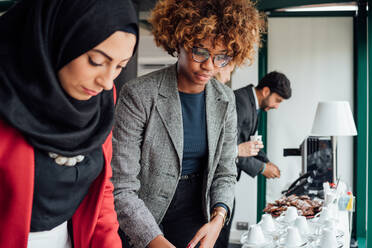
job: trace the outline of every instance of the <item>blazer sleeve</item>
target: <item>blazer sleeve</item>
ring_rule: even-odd
[[[142,102],[143,100],[138,95],[133,87],[129,87],[129,82],[122,87],[116,108],[115,122],[113,133],[113,157],[112,162],[113,176],[112,180],[115,187],[114,191],[115,205],[118,217],[120,227],[129,238],[129,243],[138,247],[146,247],[154,238],[162,233],[153,216],[143,201],[139,198],[138,193],[141,186],[138,176],[141,170],[140,157],[141,159],[141,146],[146,124],[146,110]]]
[[[247,88],[243,88],[234,92],[236,97],[236,106],[238,118],[238,144],[249,141],[250,135],[255,132],[254,128],[254,124],[252,118],[252,112],[253,110],[250,103],[249,96],[247,92]],[[258,155],[254,157],[238,157],[236,165],[237,165],[238,169],[243,171],[252,177],[257,176],[260,172],[262,168],[264,163],[269,161],[265,153],[261,149]]]
[[[258,155],[254,157],[238,157],[237,164],[238,168],[242,170],[252,177],[253,177],[257,176],[260,172],[263,166],[263,164],[269,162],[264,152],[262,152],[265,156],[265,157]]]
[[[231,214],[233,205],[235,188],[237,173],[235,162],[237,155],[237,118],[235,106],[235,100],[232,94],[232,100],[229,104],[227,111],[227,118],[226,118],[223,130],[223,141],[221,153],[214,175],[213,180],[211,186],[211,206],[214,206],[218,203],[224,203],[228,208],[228,213]],[[229,220],[230,216],[227,216],[226,222],[230,221]]]

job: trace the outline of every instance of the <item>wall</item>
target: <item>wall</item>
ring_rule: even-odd
[[[296,17],[298,18],[269,18],[268,27],[268,71],[277,70],[286,74],[292,83],[293,95],[291,99],[281,104],[278,110],[272,110],[268,112],[268,142],[267,147],[269,159],[281,168],[281,179],[267,180],[267,188],[266,201],[270,202],[280,198],[282,190],[286,189],[299,175],[301,168],[301,157],[283,157],[283,148],[298,148],[304,138],[310,134],[313,119],[318,101],[327,100],[348,100],[353,110],[353,26],[351,17]],[[235,229],[236,221],[247,221],[251,224],[256,222],[257,186],[256,180],[246,175],[238,183],[236,190],[237,204],[230,241],[237,242],[241,233]],[[353,140],[349,137],[339,137],[338,159],[339,175],[348,185],[352,185],[353,147]],[[258,80],[257,60],[252,66],[245,66],[235,71],[232,78],[232,88],[236,89],[251,83],[256,84]]]
[[[236,187],[235,193],[236,201],[235,216],[233,220],[230,238],[231,242],[235,243],[239,241],[242,231],[237,231],[236,226],[237,221],[247,222],[250,224],[254,224],[256,220],[257,206],[257,178],[253,178],[249,176],[245,173],[242,173],[241,177]],[[249,84],[257,85],[258,79],[258,57],[256,52],[256,55],[254,61],[251,66],[247,64],[235,69],[232,75],[231,82],[232,80],[232,89],[237,89],[245,86]]]
[[[280,196],[280,191],[288,187],[298,176],[301,169],[301,159],[294,157],[283,157],[283,148],[298,147],[305,137],[310,134],[318,101],[331,100],[348,100],[353,110],[353,24],[352,17],[315,17],[311,18],[299,17],[297,18],[269,18],[268,47],[268,67],[269,71],[276,69],[286,74],[292,83],[293,96],[290,100],[283,103],[278,110],[268,112],[268,154],[272,161],[278,164],[282,172],[281,178],[277,180],[268,180],[266,197],[268,202],[275,200]],[[351,137],[339,137],[338,159],[339,177],[352,187],[353,163],[353,141]]]
[[[156,46],[153,35],[147,29],[140,28],[140,40],[138,50],[138,76],[140,76],[148,73],[162,68],[172,64],[176,62],[177,58],[171,56],[162,48]]]

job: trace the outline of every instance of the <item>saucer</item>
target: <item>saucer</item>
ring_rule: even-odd
[[[339,243],[336,248],[343,248],[344,246],[344,245]],[[320,245],[316,245],[318,246],[314,246],[314,248],[325,248]]]
[[[301,236],[303,240],[302,241],[303,243],[297,246],[296,245],[292,246],[288,246],[285,241],[286,239],[284,235],[279,241],[280,247],[291,248],[299,248],[306,247],[309,243],[310,245],[310,240],[308,238],[304,238]]]
[[[272,244],[272,242],[267,240],[264,243],[260,244],[244,243],[243,242],[242,248],[264,248],[264,247],[266,248],[267,246]]]
[[[291,248],[300,248],[305,247],[310,243],[306,241],[307,242],[305,242],[302,244],[298,246],[289,246],[284,243],[282,243],[281,242],[280,247]]]
[[[289,221],[287,220],[285,215],[283,214],[281,215],[274,220],[279,224],[281,225],[285,224],[283,225],[289,225],[293,223],[294,223],[295,219],[291,221]]]
[[[260,248],[266,246],[264,245],[268,245],[272,243],[272,241],[266,238],[265,239],[263,242],[263,243],[258,244],[256,243],[248,243],[247,241],[247,237],[246,233],[243,233],[241,237],[240,242],[243,246],[243,247],[250,248],[254,248],[258,247]]]

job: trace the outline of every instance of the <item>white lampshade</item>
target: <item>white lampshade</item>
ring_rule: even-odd
[[[325,102],[319,102],[317,108],[315,117],[311,131],[312,135],[321,136],[353,136],[357,135],[357,132],[352,114],[349,103],[346,101],[327,101]]]

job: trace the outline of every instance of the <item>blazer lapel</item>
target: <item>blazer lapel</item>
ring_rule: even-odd
[[[251,108],[252,110],[251,116],[252,118],[252,129],[250,130],[250,134],[253,135],[257,129],[258,123],[258,118],[256,106],[255,99],[252,91],[253,85],[249,85],[249,87],[247,87],[248,94],[250,102],[252,106]]]
[[[228,103],[225,98],[223,94],[210,82],[206,86],[206,114],[207,128],[208,150],[208,170],[209,172],[213,165],[213,158],[214,158],[217,146],[227,109]]]
[[[179,158],[180,165],[182,161],[183,151],[183,130],[182,113],[180,100],[177,86],[176,67],[175,65],[168,68],[169,72],[165,73],[165,76],[160,84],[159,93],[159,97],[156,106],[156,108],[167,131],[168,132],[176,151]]]

